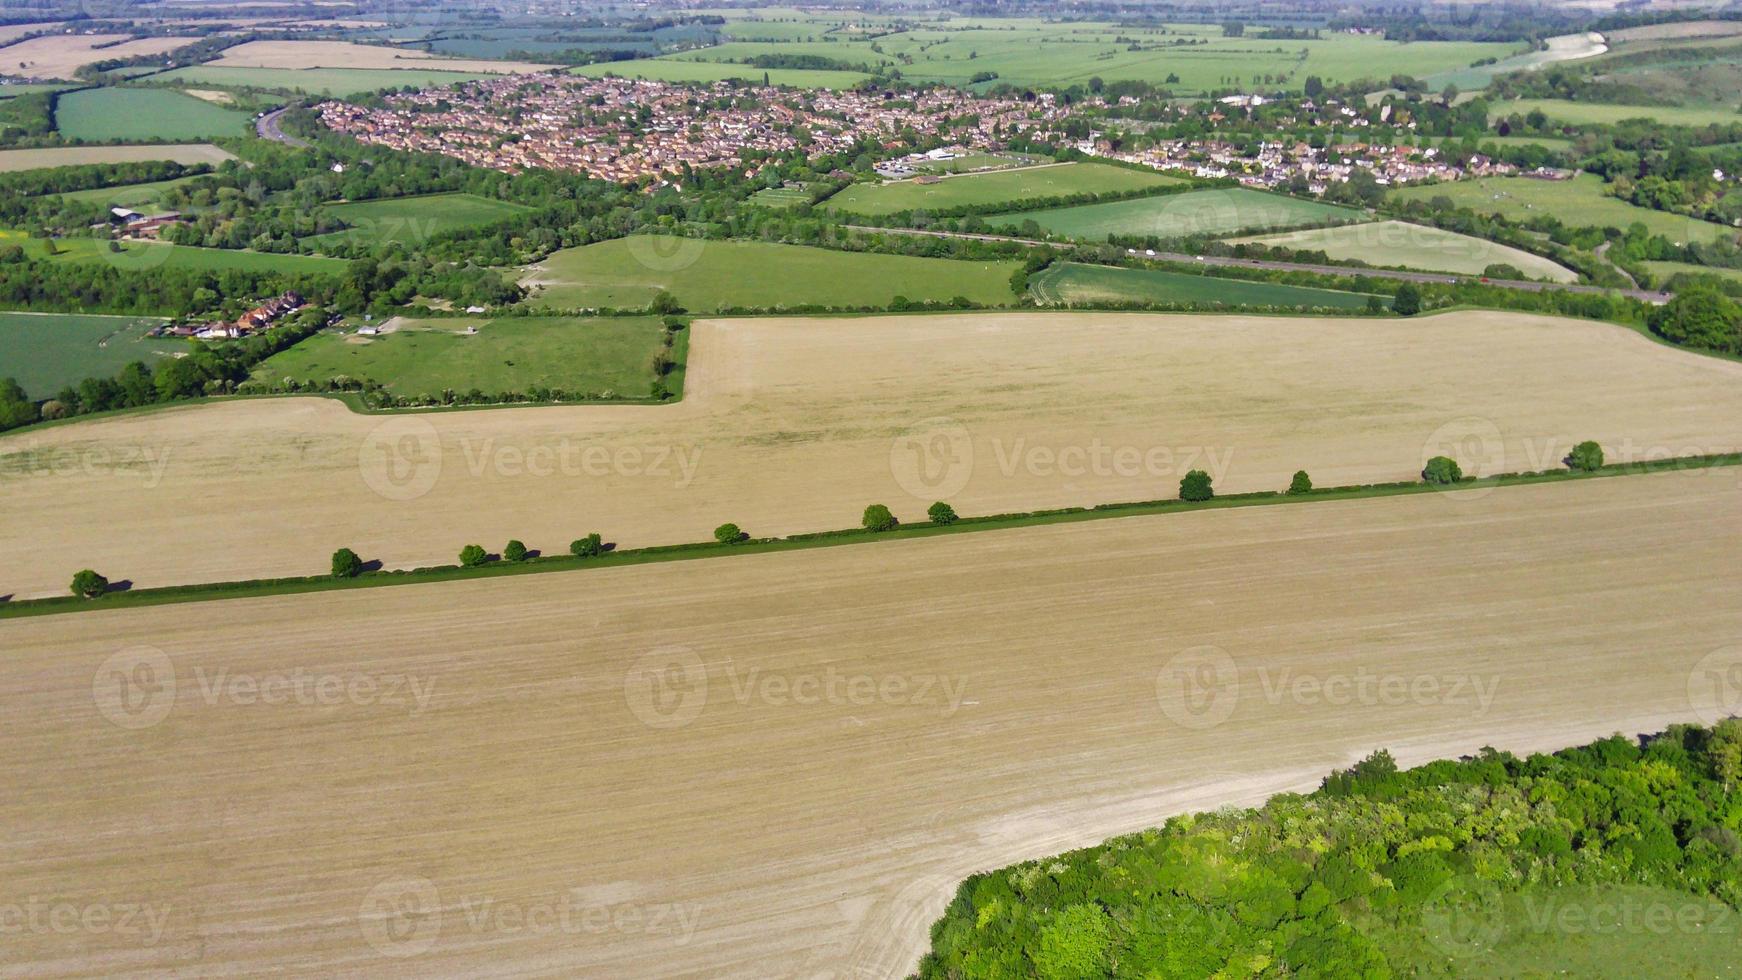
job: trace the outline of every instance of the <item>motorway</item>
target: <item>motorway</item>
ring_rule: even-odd
[[[1534,292],[1549,290],[1588,294],[1614,293],[1651,303],[1665,303],[1674,297],[1672,293],[1639,289],[1616,289],[1587,285],[1500,279],[1444,274],[1216,256],[1204,256],[1162,251],[1138,253],[1153,260],[1223,267],[1305,272],[1338,276],[1363,276],[1424,283],[1453,284],[1478,284]],[[1032,247],[1066,245],[1070,244],[1006,236],[945,231],[848,225],[848,229],[863,232],[954,238],[1016,243]]]

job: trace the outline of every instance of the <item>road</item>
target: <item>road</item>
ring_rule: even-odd
[[[1341,276],[1363,276],[1424,283],[1453,284],[1474,283],[1533,292],[1548,290],[1588,294],[1616,293],[1650,303],[1665,303],[1674,296],[1670,293],[1639,289],[1616,289],[1587,285],[1483,278],[1479,277],[1356,267],[1215,256],[1200,256],[1183,253],[1158,251],[1143,257],[1164,261],[1222,267],[1304,272]],[[871,227],[848,225],[849,229],[856,231],[1018,243],[1031,247],[1066,244],[1016,237],[931,230]]]
[[[268,113],[257,119],[255,128],[258,136],[264,139],[282,143],[300,149],[308,149],[310,144],[302,140],[284,133],[280,127],[279,121],[288,108],[279,108]]]

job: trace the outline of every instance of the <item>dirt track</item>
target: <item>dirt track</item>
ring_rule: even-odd
[[[1386,745],[1407,762],[1491,745],[1542,748],[1742,707],[1710,685],[1742,662],[1742,496],[1734,469],[1499,490],[1137,518],[671,565],[50,617],[7,623],[0,647],[0,927],[9,925],[0,966],[23,975],[261,975],[278,970],[334,976],[890,977],[910,968],[958,876],[1150,825],[1168,813],[1310,786],[1323,771]],[[67,908],[64,931],[27,910]]]
[[[0,595],[59,594],[80,567],[141,586],[325,572],[331,552],[342,545],[391,567],[450,563],[467,542],[499,550],[511,537],[550,551],[594,530],[623,547],[705,540],[727,520],[761,536],[853,526],[868,503],[883,502],[909,522],[943,498],[965,515],[1172,497],[1187,469],[1207,469],[1221,492],[1283,488],[1302,467],[1321,485],[1414,479],[1429,454],[1456,455],[1468,473],[1554,468],[1577,440],[1598,439],[1613,458],[1729,451],[1742,447],[1742,366],[1662,347],[1618,326],[1498,313],[1464,313],[1412,320],[1038,314],[698,321],[686,398],[680,405],[511,408],[423,415],[361,416],[326,398],[248,400],[87,421],[0,437],[0,555]]]

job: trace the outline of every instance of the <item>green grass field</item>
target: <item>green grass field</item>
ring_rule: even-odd
[[[7,172],[89,164],[152,161],[172,161],[186,164],[205,163],[217,164],[235,157],[231,154],[212,144],[183,144],[179,145],[144,145],[65,147],[8,150],[0,151],[0,172]]]
[[[1665,280],[1679,274],[1704,275],[1738,282],[1742,282],[1742,269],[1735,269],[1712,267],[1689,263],[1666,261],[1647,261],[1642,263],[1652,274]]]
[[[988,216],[985,220],[994,227],[1018,227],[1030,219],[1045,232],[1082,240],[1099,240],[1111,235],[1174,238],[1190,235],[1225,235],[1243,231],[1278,230],[1327,221],[1358,221],[1367,216],[1361,211],[1242,188],[1224,188],[1132,200]]]
[[[14,377],[32,398],[50,398],[62,387],[95,376],[111,376],[130,361],[140,360],[150,364],[159,358],[189,351],[189,341],[170,338],[149,338],[144,335],[163,320],[138,317],[0,312],[0,377]]]
[[[47,240],[32,238],[19,231],[0,229],[0,245],[15,244],[22,246],[29,257],[69,262],[110,262],[123,269],[141,271],[159,268],[171,268],[216,271],[232,269],[251,270],[274,270],[314,274],[341,275],[349,265],[347,260],[316,256],[193,247],[154,242],[123,242],[119,253],[110,250],[108,240],[93,238],[54,239],[54,254],[50,255]]]
[[[544,284],[531,301],[537,307],[561,309],[642,308],[662,289],[671,292],[690,311],[705,312],[727,307],[834,306],[883,306],[900,295],[914,301],[946,301],[961,295],[979,304],[998,305],[1013,303],[1008,280],[1018,265],[1013,262],[975,262],[841,251],[771,243],[635,236],[557,252],[528,271],[527,282]]]
[[[326,206],[325,213],[346,223],[346,229],[308,238],[307,242],[318,248],[329,243],[372,245],[393,241],[413,244],[427,240],[435,234],[487,225],[510,216],[531,211],[527,206],[463,193],[438,194],[356,202]]]
[[[88,141],[185,140],[237,137],[248,131],[250,115],[169,90],[138,88],[97,88],[74,92],[59,97],[55,114],[55,126],[65,137]]]
[[[1493,103],[1490,109],[1490,119],[1495,120],[1515,114],[1525,115],[1534,109],[1541,109],[1551,121],[1568,125],[1611,125],[1626,119],[1647,119],[1663,125],[1700,127],[1712,124],[1734,124],[1742,121],[1742,114],[1725,108],[1685,106],[1640,106],[1547,99],[1523,99]]]
[[[268,359],[254,369],[253,380],[272,383],[288,378],[319,383],[340,375],[377,382],[398,396],[439,395],[445,388],[463,392],[476,388],[490,394],[525,391],[539,385],[580,395],[646,396],[655,377],[651,361],[661,349],[664,330],[659,318],[510,317],[413,319],[395,318],[392,332],[369,337],[325,331]]]
[[[861,183],[846,188],[826,202],[831,210],[863,215],[883,215],[915,209],[943,209],[967,206],[994,205],[1088,193],[1098,194],[1119,193],[1184,183],[1181,179],[1150,172],[1096,163],[1069,163],[1056,165],[941,178],[934,183],[917,183],[912,180],[881,184]]]
[[[1406,222],[1385,221],[1251,237],[1232,240],[1303,250],[1323,251],[1332,259],[1363,261],[1371,265],[1480,275],[1489,264],[1502,263],[1514,266],[1531,278],[1544,278],[1559,282],[1575,282],[1578,274],[1546,258],[1525,251],[1486,240]]]
[[[786,208],[810,202],[812,184],[795,187],[776,187],[763,189],[751,196],[750,202],[756,205],[773,208]]]
[[[1414,185],[1393,190],[1389,195],[1392,200],[1429,200],[1443,195],[1459,206],[1521,222],[1547,213],[1570,225],[1627,228],[1634,222],[1641,222],[1652,232],[1679,242],[1711,240],[1736,233],[1722,225],[1640,207],[1606,194],[1602,179],[1592,174],[1581,174],[1571,180],[1555,181],[1521,177],[1495,177],[1446,183]]]
[[[579,67],[574,72],[592,77],[611,76],[677,82],[706,82],[730,79],[759,83],[766,77],[771,85],[800,88],[819,88],[840,89],[849,88],[870,77],[860,72],[825,70],[773,69],[766,70],[746,65],[730,65],[707,62],[660,58],[610,62]]]
[[[445,86],[464,81],[502,76],[475,73],[416,69],[337,69],[329,68],[295,69],[218,67],[201,65],[176,69],[153,77],[153,81],[184,84],[194,88],[252,88],[343,97],[385,89],[409,86],[421,88]]]
[[[1100,303],[1217,304],[1230,307],[1265,306],[1365,309],[1368,295],[1272,283],[1238,280],[1146,269],[1130,269],[1059,262],[1048,267],[1030,278],[1030,291],[1038,303],[1049,305],[1088,304]]]
[[[143,204],[149,205],[158,200],[163,191],[182,185],[206,175],[197,175],[166,180],[114,186],[69,192],[58,195],[67,201],[92,202],[113,206],[134,207]]]

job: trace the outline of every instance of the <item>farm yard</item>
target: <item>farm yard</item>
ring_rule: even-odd
[[[1593,174],[1581,174],[1569,180],[1552,181],[1523,177],[1494,177],[1445,183],[1416,185],[1392,190],[1388,196],[1393,200],[1429,200],[1440,195],[1450,198],[1456,206],[1470,208],[1480,213],[1498,214],[1518,222],[1550,214],[1573,226],[1616,227],[1624,230],[1637,221],[1653,232],[1679,242],[1714,240],[1737,232],[1722,225],[1637,206],[1607,194],[1602,179]]]
[[[826,206],[831,210],[861,215],[884,215],[919,209],[947,209],[968,206],[983,206],[1085,194],[1114,194],[1182,184],[1184,180],[1156,173],[1098,163],[1065,163],[941,178],[929,183],[911,181],[853,184],[828,199]]]
[[[520,538],[533,548],[557,549],[594,530],[625,547],[706,540],[726,520],[759,537],[853,526],[866,503],[882,501],[908,522],[941,497],[968,515],[1173,497],[1184,469],[1213,471],[1217,492],[1280,490],[1303,467],[1321,487],[1416,479],[1428,454],[1454,452],[1468,473],[1553,469],[1576,441],[1598,439],[1613,461],[1649,451],[1688,454],[1742,450],[1742,365],[1662,346],[1623,326],[1519,314],[1471,311],[1402,319],[1043,313],[699,320],[692,325],[684,400],[663,406],[541,406],[396,417],[359,415],[331,398],[281,398],[195,405],[0,436],[0,497],[31,520],[0,524],[0,553],[41,556],[10,571],[0,590],[21,597],[62,593],[72,572],[90,566],[145,586],[319,573],[340,544],[397,568],[451,562],[460,544]],[[418,438],[436,464],[417,494],[374,492],[358,461],[385,432]],[[175,462],[149,487],[130,469],[40,474],[27,453],[106,451],[153,445]],[[595,447],[641,460],[635,465],[542,477],[514,461],[562,457],[563,447]],[[1093,440],[1139,454],[1143,465],[1081,472],[1055,465],[1060,452]],[[272,522],[215,522],[185,501],[197,497],[274,500]],[[968,465],[915,470],[899,447],[943,442]],[[306,530],[329,525],[344,514],[344,541]],[[1604,398],[1589,397],[1589,378],[1604,378]]]
[[[1045,233],[1081,240],[1099,240],[1111,236],[1172,238],[1190,235],[1222,235],[1244,231],[1279,230],[1311,224],[1349,222],[1365,219],[1363,211],[1243,188],[1229,188],[1197,191],[1131,200],[991,215],[985,219],[989,225],[1016,228],[1031,220]]]
[[[32,398],[50,398],[65,385],[73,385],[90,376],[111,376],[130,361],[154,362],[160,357],[184,354],[190,349],[188,340],[146,337],[146,333],[164,321],[139,317],[0,312],[0,377],[13,377]]]
[[[421,320],[395,316],[374,336],[326,331],[269,358],[255,368],[253,379],[273,384],[285,378],[320,384],[339,376],[372,381],[401,396],[438,395],[445,389],[464,392],[476,389],[492,394],[546,387],[577,394],[643,398],[656,378],[650,364],[662,348],[663,326],[658,318],[509,317],[497,319],[447,317]]]
[[[174,145],[136,145],[0,150],[0,172],[4,172],[99,163],[116,163],[166,160],[186,164],[210,163],[217,164],[235,158],[232,154],[212,144],[178,144]]]
[[[484,226],[532,210],[526,206],[464,193],[439,194],[352,202],[330,205],[323,209],[328,215],[345,222],[346,229],[308,238],[307,242],[319,248],[327,242],[368,247],[391,241],[418,243],[445,232]]]
[[[1030,291],[1036,301],[1045,305],[1140,303],[1218,305],[1230,307],[1255,306],[1356,309],[1366,308],[1369,298],[1366,294],[1146,269],[1125,269],[1087,264],[1057,262],[1030,278]]]
[[[772,962],[809,975],[848,964],[870,976],[906,975],[962,876],[1153,826],[1168,815],[1313,788],[1327,771],[1387,746],[1405,767],[1490,746],[1522,754],[1689,719],[1690,676],[1742,631],[1742,610],[1712,597],[1742,593],[1742,502],[1731,476],[1666,474],[1497,490],[1472,500],[1437,495],[1136,518],[734,559],[23,619],[0,630],[0,688],[15,692],[0,744],[9,885],[85,909],[145,900],[164,914],[152,944],[117,932],[20,931],[8,939],[8,963],[36,975],[73,960],[170,973],[193,958],[269,970],[314,961],[381,965],[414,954],[417,972],[765,977]],[[1202,724],[1166,682],[1173,657],[1210,647],[1235,664],[1227,724]],[[202,693],[226,678],[276,678],[293,672],[377,682],[370,695],[319,706]],[[1372,675],[1433,681],[1440,696],[1362,699],[1274,694],[1273,684]],[[132,715],[92,681],[119,665],[158,669],[142,705],[161,714]],[[526,910],[635,927],[538,929],[489,909]]]
[[[87,141],[194,140],[241,136],[248,129],[250,115],[168,90],[158,89],[105,87],[68,93],[58,99],[55,114],[55,127],[67,138]]]
[[[1546,258],[1516,248],[1431,227],[1393,220],[1291,232],[1232,240],[1300,250],[1322,251],[1333,260],[1359,260],[1374,266],[1399,266],[1412,269],[1480,275],[1491,264],[1507,264],[1519,269],[1529,277],[1561,282],[1575,282],[1578,274]]]
[[[537,288],[531,302],[538,307],[565,310],[606,308],[637,309],[646,307],[662,289],[674,295],[682,306],[693,312],[711,312],[726,308],[812,305],[850,307],[887,304],[896,297],[946,302],[959,295],[986,306],[1014,303],[1008,279],[1019,266],[1015,261],[973,262],[870,253],[855,253],[792,245],[640,235],[559,251],[524,272],[522,284]]]

